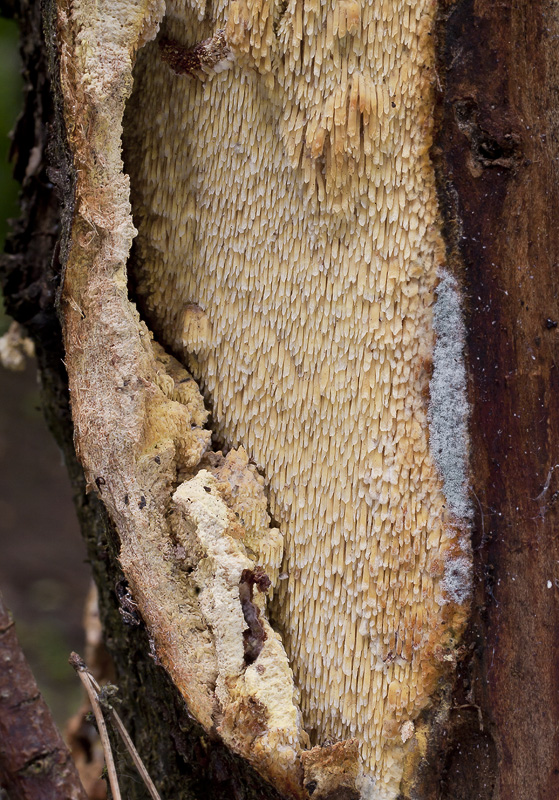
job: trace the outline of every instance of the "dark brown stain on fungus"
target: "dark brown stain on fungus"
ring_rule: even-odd
[[[243,570],[239,586],[239,596],[244,617],[249,629],[243,631],[244,659],[247,666],[255,662],[262,649],[263,643],[268,636],[260,620],[260,611],[252,602],[255,585],[259,591],[265,593],[272,583],[262,567],[256,566],[254,570],[248,569]]]
[[[170,38],[162,37],[159,41],[159,47],[162,60],[177,74],[183,74],[198,77],[205,70],[211,70],[221,61],[227,59],[230,55],[230,50],[225,39],[224,31],[220,29],[211,37],[189,48]]]

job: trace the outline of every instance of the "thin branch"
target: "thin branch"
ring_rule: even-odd
[[[70,754],[37,687],[35,680],[19,644],[12,619],[0,595],[0,786],[4,787],[11,798],[22,800],[50,800],[61,797],[71,800],[88,800]]]
[[[136,748],[116,710],[112,707],[108,701],[103,701],[101,697],[99,696],[102,690],[98,683],[88,670],[85,664],[77,654],[73,653],[71,657],[71,664],[73,656],[79,659],[81,665],[78,673],[84,683],[82,675],[86,676],[95,695],[96,699],[96,704],[106,709],[110,715],[116,729],[128,750],[136,768],[146,787],[152,799],[153,800],[162,800],[142,761]],[[87,694],[91,697],[89,690]]]
[[[76,671],[88,695],[96,721],[104,753],[106,766],[109,778],[109,782],[114,800],[122,800],[108,733],[103,714],[95,688],[92,683],[92,677],[87,669],[85,663],[77,653],[73,652],[69,658],[69,662]]]

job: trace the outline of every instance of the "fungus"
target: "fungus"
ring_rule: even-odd
[[[433,101],[433,3],[428,0],[307,0],[278,6],[263,0],[233,0],[213,6],[209,16],[202,0],[169,1],[158,42],[149,42],[138,56],[134,92],[126,111],[124,142],[138,236],[132,265],[141,309],[164,342],[181,356],[211,403],[215,432],[228,446],[244,449],[266,480],[271,512],[284,537],[283,564],[277,563],[278,543],[269,545],[274,612],[300,693],[303,721],[314,745],[355,740],[365,773],[379,798],[396,798],[406,754],[413,745],[413,721],[428,704],[442,668],[435,655],[463,625],[470,567],[467,537],[465,402],[460,331],[457,293],[448,281],[437,284],[444,257],[430,149]],[[233,67],[200,80],[171,70],[197,74],[201,38]],[[320,778],[313,775],[307,782],[307,793],[319,792]],[[236,608],[238,633],[247,629],[241,608]],[[236,670],[242,659],[242,638],[236,637]],[[201,492],[200,504],[212,502],[213,493]],[[436,291],[439,295],[438,329],[434,317]],[[457,386],[456,397],[445,386]]]

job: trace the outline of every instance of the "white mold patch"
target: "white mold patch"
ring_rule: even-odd
[[[462,315],[459,292],[456,280],[447,271],[441,271],[434,311],[433,325],[436,335],[436,341],[433,358],[433,372],[430,384],[430,403],[429,414],[431,450],[444,484],[444,492],[449,510],[460,520],[470,519],[471,505],[468,490],[468,423],[469,409],[467,400],[466,373],[463,353],[466,333]]]

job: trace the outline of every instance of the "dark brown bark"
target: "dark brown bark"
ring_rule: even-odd
[[[9,794],[10,800],[86,800],[86,796],[68,750],[41,695],[18,641],[13,621],[0,594],[0,784]]]
[[[472,480],[477,514],[474,541],[477,582],[469,643],[474,652],[472,660],[462,666],[446,753],[440,760],[443,776],[438,798],[550,800],[559,796],[559,542],[557,537],[559,506],[559,405],[557,401],[559,342],[558,264],[559,260],[558,84],[559,80],[557,41],[559,22],[555,4],[547,0],[463,0],[445,5],[440,24],[439,73],[444,84],[437,158],[450,252],[468,299]]]

